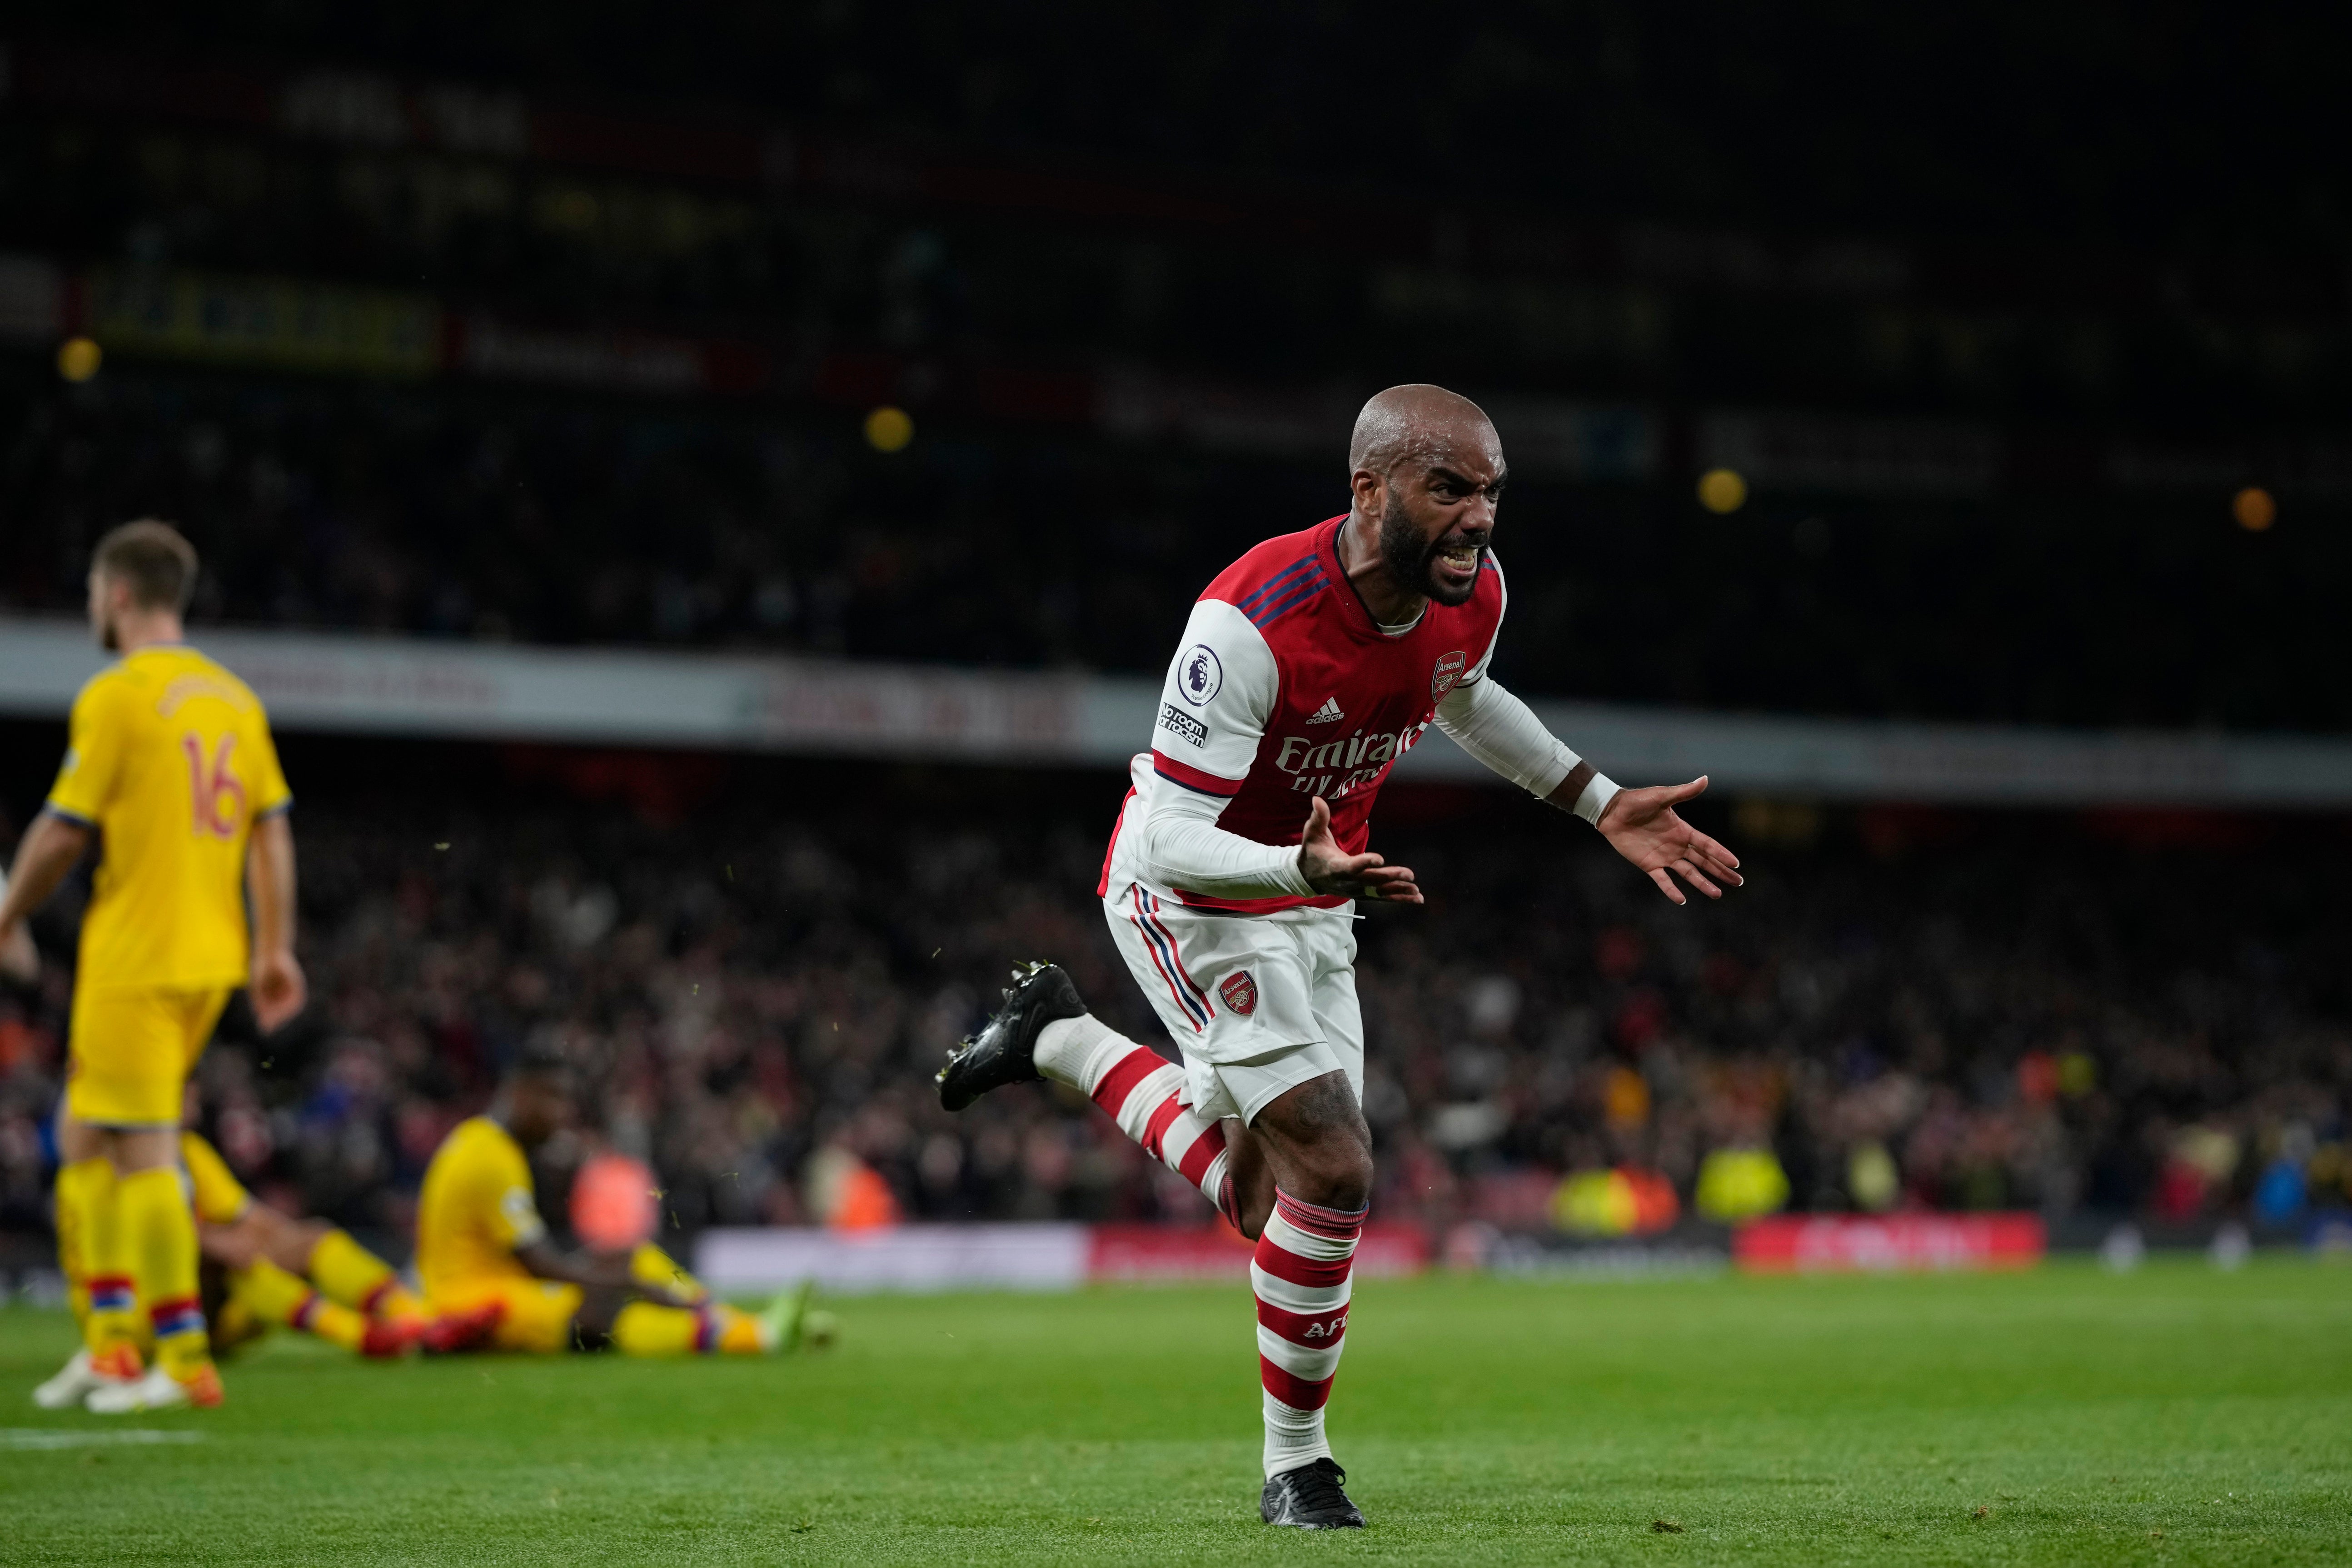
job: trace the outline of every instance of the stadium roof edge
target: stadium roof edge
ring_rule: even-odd
[[[1150,679],[859,662],[806,657],[521,647],[366,634],[202,627],[190,639],[250,682],[282,731],[929,760],[990,765],[1120,766],[1147,743],[1157,688]],[[1538,699],[1533,704],[1555,731],[1621,781],[1654,782],[1707,773],[1719,790],[1824,799],[2023,806],[2136,805],[2268,809],[2339,809],[2352,805],[2352,740],[2194,732],[2073,731],[1725,714]],[[58,719],[105,659],[78,620],[0,616],[0,715]],[[1435,732],[1400,764],[1399,778],[1421,782],[1500,783]]]

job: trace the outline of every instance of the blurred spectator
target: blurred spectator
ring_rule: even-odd
[[[1674,910],[1580,828],[1482,798],[1471,814],[1381,839],[1433,892],[1426,912],[1373,910],[1363,927],[1368,1113],[1380,1145],[1381,1213],[1623,1233],[1696,1212],[1724,1219],[1779,1206],[2138,1212],[2160,1221],[2236,1214],[2277,1227],[2347,1201],[2344,1118],[2352,1069],[2340,918],[2312,900],[2327,871],[2258,870],[2239,856],[2120,849],[2074,831],[1987,819],[1970,842],[1887,860],[1857,845],[1751,854],[1752,885],[1717,906]],[[981,1019],[1011,961],[1056,956],[1117,1027],[1156,1038],[1091,899],[1104,825],[1021,806],[1013,785],[918,809],[851,803],[814,816],[716,807],[657,826],[610,808],[495,806],[452,827],[444,807],[306,803],[300,826],[314,1009],[292,1038],[217,1045],[201,1073],[222,1150],[248,1182],[345,1223],[397,1229],[437,1137],[483,1102],[498,1064],[528,1039],[557,1044],[596,1085],[593,1125],[550,1153],[551,1184],[600,1146],[646,1161],[659,1173],[663,1227],[929,1217],[1206,1219],[1206,1210],[1087,1108],[1045,1088],[992,1097],[961,1118],[939,1111],[929,1082],[948,1047]],[[15,1226],[40,1223],[38,1117],[54,1091],[62,988],[55,975],[39,999],[0,1004],[0,1184]]]

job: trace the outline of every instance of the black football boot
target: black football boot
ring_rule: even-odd
[[[1048,1023],[1084,1016],[1087,1010],[1065,970],[1051,963],[1034,963],[1013,972],[1013,984],[1003,992],[1003,1004],[981,1029],[950,1052],[948,1064],[936,1077],[940,1102],[948,1111],[961,1111],[986,1092],[1008,1084],[1042,1080],[1033,1058],[1037,1033]]]
[[[1308,1529],[1365,1528],[1365,1518],[1342,1489],[1347,1473],[1329,1458],[1320,1458],[1305,1466],[1278,1474],[1266,1481],[1261,1501],[1261,1516],[1267,1524]]]

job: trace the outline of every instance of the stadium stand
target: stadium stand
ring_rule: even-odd
[[[1262,133],[1246,156],[1160,145],[1148,109],[1065,98],[1051,33],[979,40],[935,12],[891,81],[809,83],[782,109],[726,55],[698,58],[692,110],[597,94],[619,40],[586,47],[563,84],[486,36],[456,58],[385,16],[319,21],[319,62],[358,40],[383,68],[125,51],[117,39],[176,34],[135,5],[141,26],[14,43],[0,136],[0,413],[13,501],[0,552],[0,609],[69,610],[94,532],[140,510],[180,518],[217,565],[204,607],[231,619],[540,640],[716,644],[1136,670],[1155,667],[1178,620],[1166,584],[1202,582],[1246,541],[1337,508],[1329,453],[1351,398],[1407,374],[1445,378],[1494,405],[1519,474],[1504,557],[1517,591],[1507,673],[1532,690],[1733,709],[2042,722],[2323,729],[2345,722],[2322,586],[2345,573],[2342,274],[2292,199],[2254,194],[2296,177],[2289,146],[2231,179],[2232,238],[2166,228],[2180,193],[2103,185],[2111,211],[2021,191],[2004,216],[1982,210],[1978,124],[1919,104],[1870,234],[1803,177],[1895,153],[1882,135],[1771,163],[1756,132],[1648,141],[1645,204],[1546,187],[1498,200],[1507,156],[1423,223],[1363,224],[1387,186],[1333,177],[1324,134],[1244,86]],[[1493,84],[1531,125],[1601,100],[1644,122],[1716,129],[1753,88],[1730,63],[1763,55],[1801,77],[1827,68],[1797,37],[1664,41],[1629,12],[1601,44],[1546,28],[1469,46],[1462,62],[1538,59],[1592,90],[1538,105]],[[910,408],[921,437],[895,456],[867,449],[857,422],[882,403]],[[1752,499],[1729,517],[1696,506],[1691,481],[1717,462],[1742,471]],[[107,358],[94,381],[60,384],[50,359],[66,330],[92,331]],[[1016,102],[1023,123],[1087,126],[1088,159],[996,134]],[[2232,492],[2266,485],[2289,521],[2257,536],[2230,520]],[[1998,47],[1887,22],[1895,51]],[[2199,104],[2214,137],[2255,135],[2221,106]],[[877,24],[854,7],[816,31],[855,36]],[[1674,660],[1630,655],[1671,622]]]
[[[499,394],[249,381],[189,372],[126,372],[73,388],[21,362],[0,384],[16,498],[0,558],[1,608],[71,613],[89,542],[109,521],[149,511],[184,519],[213,564],[197,605],[205,617],[542,641],[770,647],[878,657],[1155,670],[1181,626],[1186,595],[1251,541],[1337,511],[1340,492],[1325,464],[955,421],[894,458],[866,448],[853,420]],[[1517,484],[1497,547],[1514,584],[1504,673],[1528,691],[1733,709],[2015,721],[2314,729],[2342,721],[2346,691],[2316,675],[2331,656],[2326,594],[2347,534],[2316,526],[2250,536],[2226,521],[2226,505],[2115,498],[1836,501],[1798,492],[1716,518],[1676,483],[1583,485],[1538,478]],[[1651,656],[1657,627],[1675,628],[1673,657]]]
[[[2134,1215],[2155,1226],[2232,1215],[2284,1229],[2348,1196],[2342,1154],[2352,1060],[2339,952],[2347,935],[2324,889],[2344,868],[2340,843],[2248,879],[2240,863],[2296,837],[2258,818],[2140,814],[2044,816],[1748,807],[1739,819],[1757,874],[1742,900],[1676,910],[1565,825],[1484,792],[1402,791],[1382,837],[1433,889],[1426,912],[1378,910],[1364,927],[1370,1118],[1381,1144],[1379,1215],[1444,1228],[1463,1220],[1546,1230],[1562,1222],[1562,1177],[1616,1169],[1656,1173],[1692,1213],[1711,1153],[1770,1149],[1799,1210],[2032,1208],[2079,1230]],[[203,1070],[215,1140],[251,1186],[369,1232],[399,1234],[426,1155],[526,1041],[554,1042],[592,1076],[596,1125],[558,1162],[608,1145],[653,1163],[674,1226],[811,1221],[819,1152],[846,1151],[882,1177],[908,1216],[1202,1220],[1201,1201],[1087,1109],[1034,1089],[950,1119],[929,1094],[928,1074],[982,1013],[1005,961],[1057,955],[1108,1019],[1153,1037],[1089,895],[1117,790],[1103,777],[439,749],[422,757],[312,742],[302,835],[316,1008],[298,1037],[261,1047],[232,1023]],[[0,1179],[15,1227],[40,1224],[37,1118],[54,1087],[62,989],[0,1005]]]
[[[658,62],[592,20],[549,62],[530,12],[443,29],[364,6],[186,37],[169,14],[105,5],[9,47],[0,136],[0,613],[72,613],[95,535],[139,512],[182,520],[205,552],[199,621],[1156,673],[1194,589],[1249,542],[1339,509],[1333,436],[1363,390],[1406,374],[1448,378],[1491,402],[1518,469],[1500,544],[1514,598],[1498,670],[1528,693],[1728,710],[2101,725],[2340,730],[2333,586],[2345,576],[2342,269],[2295,192],[2318,136],[2273,136],[2224,99],[2158,101],[2109,78],[2092,28],[2054,47],[2106,84],[2106,166],[2126,168],[2187,114],[2226,167],[2233,234],[2175,227],[2189,193],[2134,184],[1988,185],[1980,116],[1843,76],[1817,100],[1874,128],[1792,149],[1755,95],[1839,68],[1802,19],[1780,37],[1667,37],[1633,9],[1476,35],[1446,69],[1482,85],[1474,123],[1437,106],[1383,166],[1291,109],[1283,84],[1348,65],[1285,57],[1274,19],[1220,126],[1171,140],[1171,38],[1138,18],[1126,45],[1165,67],[1092,92],[1045,12],[979,38],[943,6],[717,23]],[[1370,927],[1384,1213],[1543,1221],[1560,1175],[1616,1165],[1658,1173],[1692,1207],[1712,1151],[1769,1145],[1801,1207],[2025,1205],[2058,1215],[2241,1212],[2282,1159],[2328,1188],[2348,1073],[2320,869],[2302,857],[2261,902],[2200,834],[2248,849],[2285,833],[2258,818],[1944,817],[1748,805],[1772,875],[1720,911],[1649,910],[1554,825],[1527,820],[1487,857],[1456,854],[1431,795],[1400,835],[1441,886],[1438,919]],[[423,1153],[523,1038],[548,1032],[598,1074],[603,1137],[658,1164],[679,1225],[803,1217],[813,1154],[854,1151],[914,1215],[1141,1216],[1192,1212],[1105,1127],[1033,1094],[942,1120],[919,1072],[978,1016],[993,963],[1049,940],[1123,1027],[1148,1030],[1086,899],[1110,806],[1095,781],[1057,785],[1058,816],[998,783],[987,822],[940,795],[978,784],[744,762],[772,793],[682,814],[702,763],[614,763],[667,782],[635,808],[549,804],[503,777],[460,791],[397,745],[374,761],[417,784],[403,799],[297,782],[320,996],[311,1036],[278,1051],[227,1040],[206,1068],[223,1146],[254,1182],[356,1225],[396,1230]],[[54,1089],[61,990],[0,1005],[0,1201],[12,1228],[45,1226],[37,1119]],[[1605,125],[1646,125],[1633,185],[1520,188],[1511,152]],[[808,28],[837,41],[882,27],[905,47],[887,78],[744,74]],[[2005,47],[1886,17],[1886,58]],[[912,792],[910,837],[821,796]],[[1691,481],[1723,462],[1751,482],[1731,515],[1696,505]],[[919,438],[885,453],[859,433],[876,405],[909,408]],[[2233,489],[2272,487],[2287,521],[2258,532],[2230,520]],[[56,339],[86,329],[106,350],[94,378],[59,379]],[[2256,77],[2329,52],[2207,43]],[[1245,22],[1229,7],[1174,30],[1207,58]],[[1403,190],[1444,188],[1442,211],[1367,224]],[[667,103],[605,89],[615,75],[666,84]],[[2184,833],[2158,862],[2121,838]]]

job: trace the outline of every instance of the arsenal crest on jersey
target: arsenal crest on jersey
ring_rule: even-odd
[[[1233,1014],[1246,1016],[1253,1013],[1257,1000],[1257,992],[1253,976],[1246,971],[1238,971],[1226,977],[1218,985],[1219,995]]]
[[[1431,692],[1433,701],[1442,701],[1446,695],[1460,680],[1466,669],[1466,654],[1461,650],[1448,651],[1437,660],[1433,670]]]

